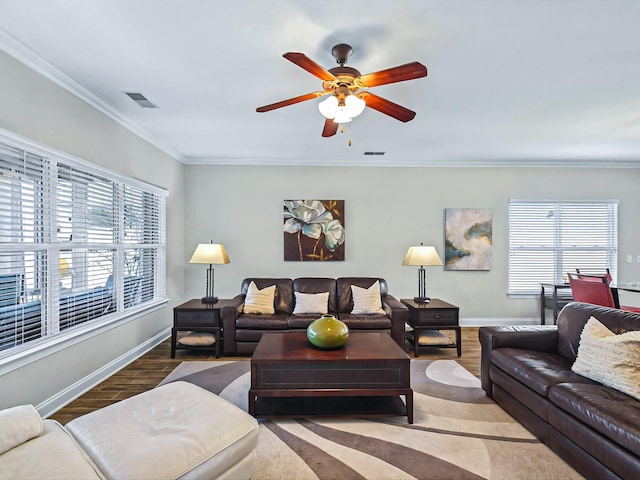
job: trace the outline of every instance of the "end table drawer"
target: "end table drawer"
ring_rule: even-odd
[[[437,325],[458,325],[458,317],[457,312],[450,310],[448,311],[426,311],[420,312],[417,316],[417,321],[416,325],[420,326]]]
[[[201,312],[193,312],[177,311],[175,314],[175,327],[186,326],[217,326],[216,317],[213,311],[205,313]]]

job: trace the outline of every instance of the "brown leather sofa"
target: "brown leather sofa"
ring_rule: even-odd
[[[386,331],[404,349],[405,323],[408,317],[408,308],[388,293],[387,282],[381,278],[359,277],[340,278],[336,279],[308,277],[295,279],[281,278],[247,278],[243,280],[240,294],[233,298],[233,305],[221,309],[221,318],[223,325],[223,350],[225,355],[234,354],[252,354],[264,332],[271,332],[305,330],[311,322],[319,318],[320,314],[308,314],[294,315],[295,301],[295,292],[306,293],[320,293],[329,292],[328,310],[347,325],[351,331]],[[276,284],[275,301],[275,315],[245,314],[243,310],[244,300],[251,280],[260,289]],[[368,288],[379,280],[382,305],[386,314],[352,315],[353,304],[351,286],[355,285],[364,288]]]
[[[557,326],[525,326],[481,327],[478,332],[482,349],[481,360],[481,375],[482,387],[489,396],[572,466],[587,478],[598,479],[640,479],[640,401],[630,396],[576,374],[570,369],[577,355],[581,332],[588,319],[593,316],[616,334],[640,329],[640,315],[616,309],[575,302],[565,306],[558,317]]]

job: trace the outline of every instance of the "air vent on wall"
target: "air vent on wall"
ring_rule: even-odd
[[[366,151],[365,150],[364,155],[383,155],[387,152],[373,151]]]
[[[123,92],[142,107],[145,108],[160,108],[150,101],[142,94],[138,92]]]

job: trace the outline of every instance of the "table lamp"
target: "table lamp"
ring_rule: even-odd
[[[213,264],[226,264],[230,263],[227,253],[223,244],[214,244],[212,241],[208,244],[198,244],[194,253],[193,254],[189,263],[196,264],[210,264],[207,270],[206,295],[202,299],[202,303],[215,303],[219,300],[214,295],[214,273]]]
[[[426,271],[424,266],[442,266],[443,264],[434,247],[432,246],[424,246],[422,243],[418,246],[410,246],[402,263],[405,266],[420,266],[418,273],[418,296],[414,297],[414,301],[418,303],[426,303],[430,301],[430,298],[426,296]]]

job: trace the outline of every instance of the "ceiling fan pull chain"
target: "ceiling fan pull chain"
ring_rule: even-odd
[[[348,127],[349,131],[349,135],[348,146],[350,147],[352,143],[351,140],[351,125],[352,123],[350,122]]]

